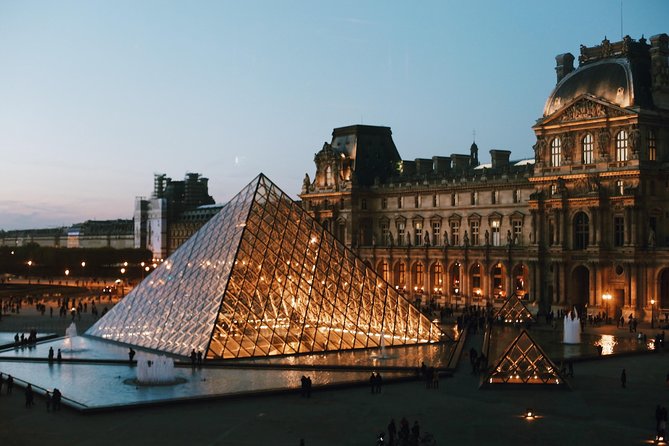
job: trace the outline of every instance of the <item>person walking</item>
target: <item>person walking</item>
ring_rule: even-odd
[[[627,378],[626,371],[623,367],[622,372],[620,377],[622,389],[623,388],[626,388],[626,384]]]
[[[31,408],[34,404],[34,395],[33,390],[31,384],[28,384],[25,390],[25,407],[27,408]]]

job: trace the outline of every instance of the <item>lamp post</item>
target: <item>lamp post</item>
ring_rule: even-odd
[[[651,305],[651,328],[654,328],[655,312],[655,299],[651,299],[650,301]]]
[[[609,302],[612,298],[612,297],[610,293],[606,293],[602,295],[602,299],[605,301],[605,314],[607,322],[608,322],[609,316]]]
[[[28,284],[32,283],[31,282],[31,268],[33,264],[32,260],[30,260],[27,262],[28,268]]]

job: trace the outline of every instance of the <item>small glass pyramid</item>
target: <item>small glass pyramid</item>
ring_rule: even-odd
[[[522,301],[516,294],[512,294],[507,299],[500,309],[497,312],[494,317],[494,320],[512,324],[516,323],[533,322],[535,319]]]
[[[187,357],[192,350],[203,351],[207,359],[257,357],[439,342],[442,335],[440,329],[321,226],[267,178],[261,173],[227,204],[216,215],[109,312],[87,331],[88,335]]]
[[[486,386],[498,384],[537,384],[566,385],[557,368],[536,342],[532,339],[527,331],[523,330],[512,342],[488,374],[481,386]]]

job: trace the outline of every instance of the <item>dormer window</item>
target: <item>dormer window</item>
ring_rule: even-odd
[[[332,166],[328,165],[325,170],[325,186],[328,187],[334,185],[334,178],[332,170]]]

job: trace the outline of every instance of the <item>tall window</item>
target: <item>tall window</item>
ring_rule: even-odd
[[[620,216],[615,216],[613,222],[614,241],[614,246],[618,247],[622,247],[624,244],[624,217]]]
[[[561,164],[561,141],[559,138],[555,138],[551,141],[550,146],[551,162],[551,166],[555,167],[559,167]]]
[[[456,246],[460,245],[459,244],[459,236],[460,222],[458,221],[453,221],[450,223],[451,231],[451,245]]]
[[[512,224],[513,228],[513,242],[514,244],[518,244],[522,243],[522,220],[513,220]]]
[[[457,204],[457,195],[456,193],[452,193],[451,196],[451,204],[452,206],[456,206]]]
[[[413,281],[414,285],[417,289],[417,290],[421,291],[423,290],[424,282],[424,267],[422,262],[418,262],[415,264],[415,268]]]
[[[334,185],[334,179],[333,175],[332,168],[329,164],[326,168],[325,173],[325,186],[330,186]]]
[[[414,225],[414,232],[415,236],[414,241],[414,246],[419,246],[423,244],[423,223],[421,222],[415,222]]]
[[[415,208],[419,208],[421,205],[421,196],[419,195],[415,195],[414,200]]]
[[[657,160],[657,142],[656,138],[655,131],[651,129],[651,130],[648,131],[648,148],[649,160],[653,161]]]
[[[594,143],[592,135],[588,133],[585,136],[582,141],[582,164],[593,164]]]
[[[397,283],[395,284],[397,285],[401,288],[402,288],[406,285],[405,274],[405,264],[401,261],[398,265]]]
[[[432,241],[433,245],[438,246],[440,245],[440,230],[441,222],[436,221],[438,222],[432,222],[432,237],[433,235]]]
[[[405,242],[405,223],[403,222],[398,222],[397,225],[398,235],[397,242],[398,246],[404,246]]]
[[[625,188],[624,181],[622,180],[616,180],[616,184],[615,182],[616,188],[616,193],[619,195],[624,195],[624,186]]]
[[[628,160],[628,135],[626,131],[622,129],[616,136],[616,147],[615,160],[620,162]]]
[[[387,245],[386,246],[390,244],[390,238],[389,223],[386,221],[380,223],[381,234],[382,240],[383,245]]]
[[[491,203],[494,204],[498,204],[499,202],[499,191],[497,190],[493,190],[491,194]]]
[[[470,222],[471,242],[473,246],[478,246],[480,243],[479,231],[480,229],[480,223],[478,220],[474,220]]]
[[[493,246],[500,246],[501,241],[500,232],[500,220],[493,220],[491,223],[492,234],[492,239],[491,241]]]
[[[362,198],[364,199],[361,199],[361,208],[362,210],[366,210],[367,208],[367,203],[366,199]]]
[[[379,272],[382,277],[384,281],[388,282],[389,280],[389,275],[388,264],[385,260],[380,263],[380,270]]]
[[[381,199],[381,209],[387,209],[387,203],[388,205],[387,198],[386,199],[385,197]]]
[[[504,286],[503,265],[500,263],[494,264],[492,277],[493,281],[493,294],[495,298],[501,298],[505,296]]]
[[[432,201],[432,205],[433,207],[437,207],[438,205],[438,196],[437,194],[433,194]]]
[[[581,250],[587,248],[589,240],[589,218],[584,212],[580,212],[575,215],[574,221],[574,249]]]
[[[434,293],[441,293],[442,289],[443,282],[442,278],[443,270],[441,263],[437,262],[432,268],[432,282],[434,289]]]
[[[398,209],[402,209],[402,207],[403,201],[401,196],[399,197],[397,197],[397,207]]]
[[[519,189],[514,189],[513,192],[513,203],[518,203],[520,202],[521,192]]]
[[[476,205],[478,200],[478,192],[474,191],[470,193],[472,194],[471,195],[470,204],[472,205]]]
[[[477,263],[472,266],[471,271],[471,285],[475,293],[478,290],[480,293],[481,283],[481,268],[480,264]]]

